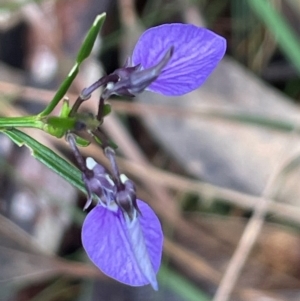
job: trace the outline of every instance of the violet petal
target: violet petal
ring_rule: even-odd
[[[87,215],[82,228],[82,241],[84,249],[93,263],[104,273],[120,282],[133,286],[142,286],[150,283],[157,290],[156,274],[160,265],[162,252],[163,236],[161,226],[157,217],[151,208],[144,202],[137,200],[138,206],[142,213],[129,224],[125,219],[121,209],[117,207],[114,212],[105,207],[98,205]]]
[[[199,87],[207,78],[215,68],[224,55],[226,48],[226,40],[222,37],[205,28],[200,28],[190,24],[182,24],[176,23],[174,24],[166,24],[148,29],[139,39],[133,51],[132,60],[133,65],[141,64],[144,69],[151,68],[160,61],[170,47],[174,45],[174,52],[172,57],[163,70],[161,74],[146,90],[169,96],[177,96],[185,94]]]

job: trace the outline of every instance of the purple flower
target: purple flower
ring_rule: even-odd
[[[126,62],[125,66],[116,70],[111,74],[98,82],[98,85],[103,82],[107,83],[106,87],[102,95],[103,99],[107,99],[114,94],[132,96],[147,90],[169,96],[177,96],[185,94],[194,90],[204,83],[223,57],[226,50],[226,40],[222,37],[205,28],[200,28],[190,24],[166,24],[146,30],[139,39],[135,47],[131,58]],[[87,94],[91,91],[87,90]]]
[[[134,49],[132,57],[132,62],[133,66],[141,64],[142,69],[147,69],[152,67],[160,62],[168,50],[172,47],[174,48],[173,55],[161,72],[157,79],[148,86],[147,90],[169,96],[176,96],[185,94],[197,88],[204,83],[204,82],[215,68],[224,55],[226,50],[226,40],[222,37],[205,28],[200,28],[190,24],[166,24],[146,30],[139,39]]]
[[[86,162],[89,173],[83,174],[83,178],[87,188],[89,195],[97,194],[99,204],[88,213],[82,228],[82,241],[84,249],[91,260],[102,272],[122,283],[133,286],[139,286],[150,284],[156,291],[158,288],[156,274],[159,269],[162,254],[163,236],[161,226],[157,217],[153,211],[147,204],[140,200],[135,200],[135,191],[133,183],[124,175],[120,175],[120,184],[117,180],[113,180],[103,167],[95,162],[92,158],[88,158]]]
[[[97,195],[98,203],[87,216],[84,222],[82,230],[82,242],[88,256],[99,269],[109,276],[123,283],[133,286],[139,286],[151,284],[154,289],[158,289],[156,277],[160,264],[162,252],[163,236],[160,222],[150,207],[141,200],[136,199],[135,184],[125,176],[120,174],[116,163],[114,151],[108,146],[104,147],[104,151],[111,164],[112,176],[100,165],[90,158],[85,161],[80,154],[73,136],[69,134],[68,139],[82,172],[82,177],[88,193],[88,199],[85,209],[91,205],[93,196]],[[104,116],[104,101],[114,94],[132,96],[147,90],[169,96],[178,96],[192,91],[201,85],[215,68],[224,55],[226,48],[226,42],[224,38],[206,29],[187,24],[165,24],[145,31],[136,44],[131,58],[126,62],[125,66],[102,78],[82,91],[76,111],[83,101],[88,99],[93,91],[101,86],[105,86],[99,101],[97,119],[102,121]],[[96,135],[96,131],[91,132]]]

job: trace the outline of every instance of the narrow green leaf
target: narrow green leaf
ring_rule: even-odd
[[[261,20],[267,27],[269,31],[273,33],[274,36],[280,47],[287,57],[293,64],[300,74],[300,41],[299,37],[283,16],[271,5],[271,1],[261,0],[248,0],[249,5]]]
[[[51,101],[48,105],[39,115],[42,116],[46,116],[50,114],[62,98],[63,98],[79,71],[79,68],[81,64],[90,54],[98,34],[105,20],[106,14],[104,13],[97,16],[84,41],[77,55],[76,63],[75,64],[69,73],[67,77],[66,77]]]
[[[55,94],[53,98],[46,108],[38,115],[40,116],[46,116],[50,114],[59,102],[65,95],[72,83],[79,71],[79,65],[80,64],[76,63],[71,70],[68,75],[64,80]]]
[[[87,34],[81,47],[77,55],[77,59],[76,60],[79,64],[89,56],[91,52],[95,42],[100,30],[101,29],[106,17],[105,13],[102,14],[97,16],[92,26]]]
[[[81,191],[86,192],[84,185],[81,179],[81,172],[77,168],[67,161],[59,156],[54,152],[50,149],[37,141],[26,134],[16,129],[2,131],[6,135],[19,146],[27,146],[31,151],[34,157],[45,165]]]

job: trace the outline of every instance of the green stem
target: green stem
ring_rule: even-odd
[[[64,97],[67,91],[78,73],[79,69],[79,63],[75,63],[75,64],[71,70],[68,75],[64,80],[57,91],[53,98],[47,106],[39,115],[40,117],[44,117],[47,116],[52,113],[52,112],[58,104]]]
[[[27,116],[25,117],[0,117],[0,129],[7,128],[13,128],[11,127],[18,128],[37,128],[42,129],[44,125],[45,124],[36,117],[38,116]]]
[[[106,13],[102,13],[96,17],[83,42],[81,47],[78,52],[76,59],[76,63],[75,64],[69,73],[60,86],[53,98],[48,105],[39,115],[39,116],[43,117],[47,116],[52,113],[53,110],[64,97],[70,86],[79,72],[79,68],[81,64],[90,54],[92,50],[93,46],[106,17]]]

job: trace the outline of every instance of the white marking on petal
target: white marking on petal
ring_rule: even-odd
[[[109,82],[106,87],[107,90],[112,90],[114,87],[114,83],[113,82]]]
[[[121,174],[120,177],[121,183],[124,184],[125,184],[126,181],[129,180],[127,176],[125,174]]]
[[[86,159],[86,164],[88,169],[90,170],[94,170],[93,169],[97,164],[97,163],[93,158],[89,157]]]
[[[135,209],[133,221],[128,220],[130,219],[125,215],[125,220],[127,227],[128,235],[133,253],[137,264],[141,272],[145,277],[151,284],[154,290],[158,290],[158,286],[156,278],[156,274],[153,268],[148,252],[145,242],[143,233]]]
[[[108,203],[106,207],[107,207],[108,210],[115,212],[117,212],[119,208],[117,204],[116,205],[115,201],[112,201]]]
[[[105,177],[112,186],[114,187],[115,185],[113,181],[107,173],[105,176]]]

